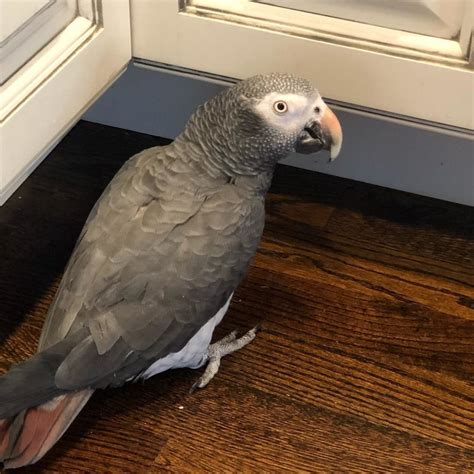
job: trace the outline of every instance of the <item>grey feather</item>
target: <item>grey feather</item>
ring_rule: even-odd
[[[109,351],[122,335],[122,330],[117,321],[113,312],[105,312],[90,320],[88,326],[99,356],[104,354]]]

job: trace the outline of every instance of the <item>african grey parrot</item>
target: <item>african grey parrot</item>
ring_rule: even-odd
[[[203,388],[217,372],[221,357],[241,348],[255,337],[255,328],[239,338],[233,333],[216,343],[210,344],[214,329],[227,311],[233,294],[256,251],[264,227],[264,200],[277,162],[292,152],[312,153],[324,149],[330,150],[331,159],[335,159],[341,149],[342,133],[338,120],[309,82],[288,74],[273,73],[253,77],[225,90],[197,109],[182,132],[171,145],[146,149],[128,160],[110,183],[94,207],[78,240],[43,328],[38,352],[28,360],[15,366],[0,378],[0,458],[9,469],[38,461],[63,434],[96,389],[119,386],[128,381],[143,379],[172,368],[208,366],[194,386]]]

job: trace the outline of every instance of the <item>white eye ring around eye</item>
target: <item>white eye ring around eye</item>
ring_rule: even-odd
[[[288,111],[288,107],[287,103],[281,100],[277,100],[273,105],[273,108],[276,113],[279,114],[283,114],[287,112]]]

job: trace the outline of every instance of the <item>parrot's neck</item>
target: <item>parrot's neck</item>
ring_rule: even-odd
[[[213,180],[217,186],[229,183],[229,182],[242,187],[252,194],[258,194],[265,195],[270,186],[273,175],[274,167],[257,171],[249,166],[245,166],[238,157],[233,157],[231,151],[225,151],[225,147],[216,147],[186,130],[179,135],[171,145],[176,148],[175,156],[179,159],[185,159],[190,172],[196,177],[202,176],[203,180]]]
[[[239,95],[228,89],[199,107],[191,116],[183,131],[176,139],[176,143],[188,147],[192,159],[212,177],[227,177],[232,180],[243,176],[248,177],[271,176],[278,161],[285,157],[289,152],[291,147],[274,145],[281,142],[281,136],[272,137],[272,130],[265,126],[255,113],[243,108]],[[257,181],[265,181],[258,177]]]

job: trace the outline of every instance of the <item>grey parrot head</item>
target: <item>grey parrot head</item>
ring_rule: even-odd
[[[342,142],[342,131],[336,116],[324,102],[316,88],[307,80],[289,74],[277,73],[253,76],[225,90],[200,107],[191,118],[185,130],[186,135],[195,142],[200,142],[207,153],[211,153],[217,166],[228,168],[233,172],[254,174],[272,169],[278,161],[295,151],[303,154],[315,153],[323,149],[329,151],[331,160],[335,159],[339,153]]]

